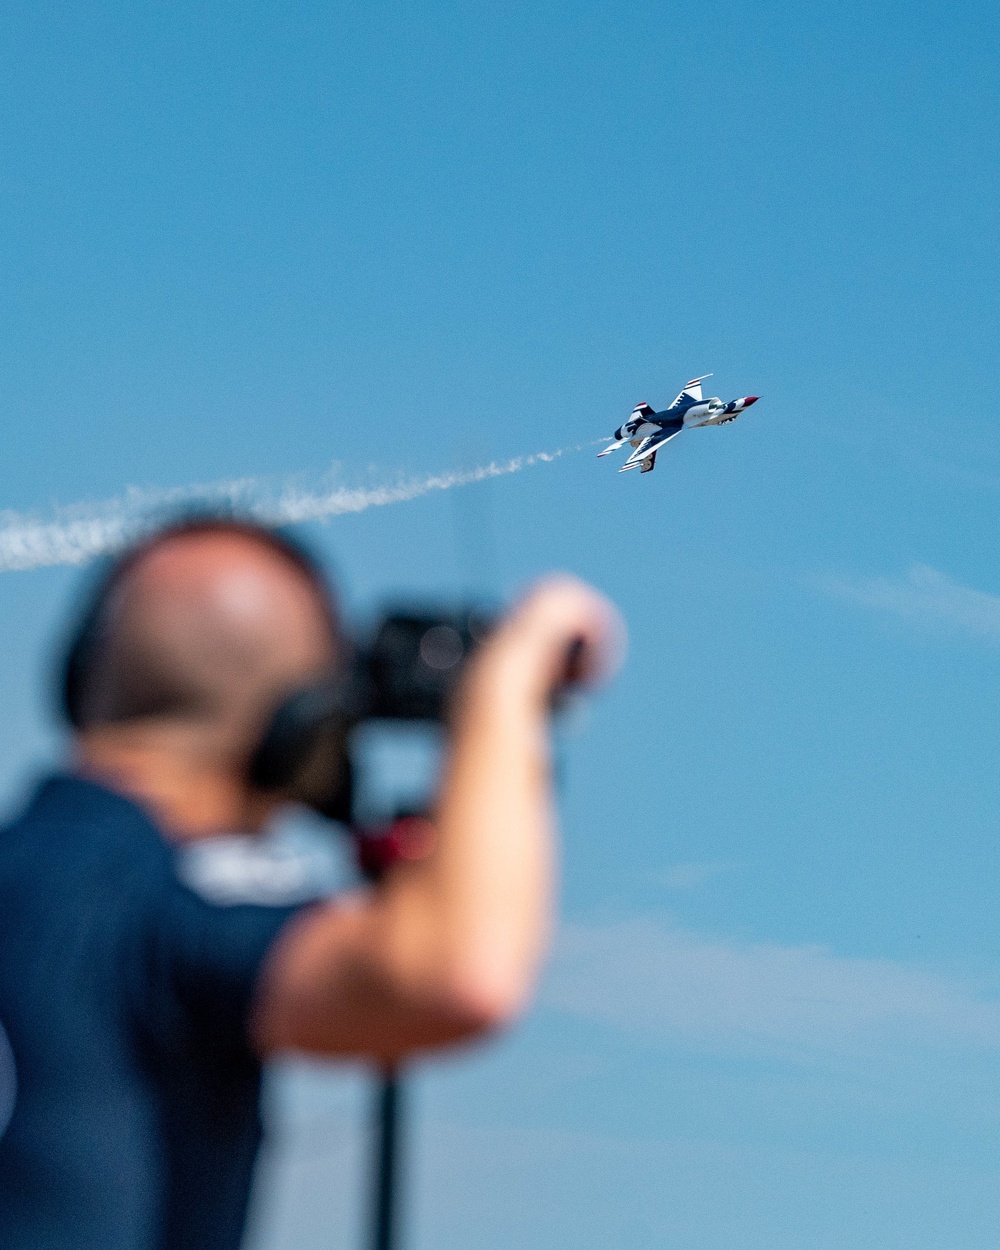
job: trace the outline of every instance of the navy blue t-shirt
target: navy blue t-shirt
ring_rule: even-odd
[[[241,1237],[260,1131],[260,1066],[247,1041],[248,1016],[261,964],[280,927],[296,908],[211,905],[183,885],[175,875],[172,849],[137,805],[95,784],[62,776],[45,782],[21,819],[0,832],[0,1016],[13,1052],[18,1087],[13,1116],[0,1144],[0,1245],[6,1250],[236,1250]]]

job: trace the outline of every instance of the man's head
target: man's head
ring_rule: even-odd
[[[274,801],[253,792],[246,779],[249,759],[277,705],[292,691],[329,672],[337,661],[340,639],[335,612],[317,570],[301,551],[267,529],[235,519],[200,519],[176,524],[145,540],[119,559],[102,585],[68,662],[67,709],[78,733],[78,752],[82,767],[153,803],[164,822],[181,833],[215,832],[214,825],[254,827],[265,817]],[[162,810],[168,798],[179,810]]]

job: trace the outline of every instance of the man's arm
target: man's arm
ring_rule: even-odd
[[[490,1032],[512,1019],[527,1001],[547,939],[552,902],[554,838],[547,727],[552,695],[564,679],[568,650],[580,639],[586,677],[594,678],[609,663],[618,621],[612,608],[592,590],[571,578],[558,578],[542,584],[514,612],[474,657],[459,693],[449,754],[435,818],[438,841],[429,859],[395,868],[381,886],[305,913],[282,933],[261,977],[253,1028],[256,1045],[263,1054],[288,1047],[330,1054],[365,1055],[388,1063],[408,1052]]]

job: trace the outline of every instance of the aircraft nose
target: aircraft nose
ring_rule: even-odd
[[[748,407],[757,402],[759,396],[748,396],[744,398],[743,403],[744,407]]]

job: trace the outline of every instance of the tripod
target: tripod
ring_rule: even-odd
[[[375,1106],[375,1142],[370,1241],[371,1250],[398,1250],[398,1194],[400,1151],[400,1106],[402,1094],[402,1082],[397,1068],[383,1070],[377,1090]]]
[[[401,1152],[401,1106],[403,1099],[402,1081],[399,1068],[394,1066],[383,1069],[377,1088],[374,1112],[374,1150],[371,1199],[371,1220],[369,1244],[372,1250],[398,1250],[399,1236],[398,1201]],[[398,815],[387,830],[355,835],[357,861],[363,876],[376,885],[396,863],[419,860],[430,854],[436,840],[436,830],[426,815],[409,813]]]

